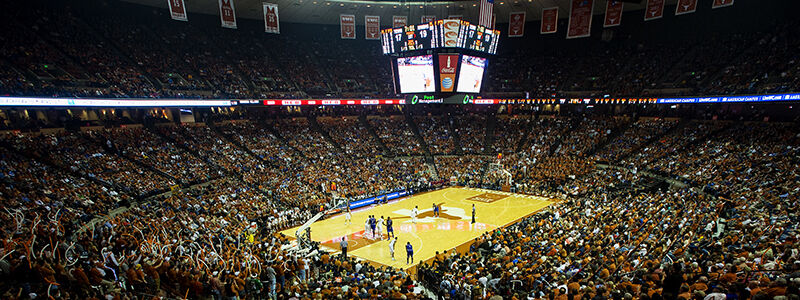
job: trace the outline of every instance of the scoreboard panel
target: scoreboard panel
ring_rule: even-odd
[[[465,27],[462,31],[465,35],[463,40],[459,40],[462,42],[461,47],[472,50],[494,54],[496,53],[496,49],[499,36],[499,31],[490,29],[483,26],[470,24],[469,26]]]
[[[441,48],[462,48],[496,55],[497,46],[500,34],[499,30],[494,30],[457,19],[445,19],[427,23],[385,29],[381,30],[382,49],[384,54],[394,54],[403,52]]]
[[[383,54],[388,54],[401,52],[439,48],[438,28],[432,23],[423,23],[425,24],[410,25],[402,27],[390,28],[381,30],[381,37],[383,49]]]

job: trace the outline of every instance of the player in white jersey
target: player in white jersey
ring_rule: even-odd
[[[383,222],[383,218],[381,215],[381,220],[376,222],[376,230],[375,234],[378,240],[382,240],[382,230]]]
[[[351,220],[352,214],[351,216],[351,212],[348,208],[345,214],[345,224],[347,225],[352,224]]]
[[[397,241],[398,238],[395,236],[394,238],[389,240],[389,248],[392,261],[395,261],[394,252],[395,254],[394,248],[395,250],[395,245]]]
[[[416,224],[416,220],[418,213],[418,209],[416,205],[414,209],[412,209],[411,215],[412,221],[415,225]]]
[[[364,236],[367,237],[367,238],[371,236],[370,223],[370,219],[368,218],[365,222],[365,229]]]

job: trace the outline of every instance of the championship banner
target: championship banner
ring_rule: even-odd
[[[449,14],[448,19],[454,19],[463,20],[463,15],[450,15]]]
[[[607,3],[604,22],[603,28],[618,26],[621,24],[621,20],[623,9],[623,2],[616,0],[608,0]]]
[[[712,5],[712,9],[720,8],[729,6],[733,5],[734,1],[735,0],[714,0]]]
[[[587,37],[590,36],[591,21],[592,21],[593,0],[571,0],[571,8],[568,26],[567,39]]]
[[[172,19],[175,20],[184,21],[188,21],[184,3],[184,0],[168,0],[168,2],[170,9],[170,14]]]
[[[645,12],[645,16],[644,20],[647,21],[661,18],[663,16],[665,1],[663,0],[648,0]]]
[[[233,0],[218,0],[219,5],[221,22],[221,26],[225,28],[233,28],[233,29],[237,28],[235,13],[234,5]]]
[[[267,3],[263,3],[263,8],[265,27],[265,32],[278,34],[280,33],[279,22],[279,17],[278,8],[277,4]]]
[[[356,30],[355,25],[355,15],[346,15],[342,14],[340,17],[340,35],[341,39],[355,39]]]
[[[523,12],[511,12],[509,16],[509,22],[508,37],[522,37],[524,34],[526,12],[522,11]]]
[[[439,54],[440,81],[440,92],[453,92],[455,84],[456,67],[458,63],[459,55],[457,54]]]
[[[553,7],[551,8],[547,8],[542,10],[541,26],[540,30],[540,34],[546,34],[553,33],[557,32],[558,12],[558,7]]]
[[[693,13],[696,11],[697,5],[697,0],[678,0],[678,3],[677,3],[675,15],[680,15],[684,14]]]
[[[421,18],[421,23],[427,23],[434,22],[436,18],[436,16],[434,15],[423,15]]]
[[[376,40],[380,39],[380,16],[365,16],[365,40]]]
[[[406,16],[393,16],[393,28],[399,27],[403,27],[407,25],[408,17]]]

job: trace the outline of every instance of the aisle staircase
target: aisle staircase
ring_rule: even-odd
[[[307,119],[310,125],[310,127],[321,135],[322,135],[326,142],[330,143],[339,153],[345,153],[342,147],[330,137],[329,133],[317,122],[316,116],[309,116]]]
[[[449,114],[444,114],[443,121],[446,122],[449,130],[453,139],[454,147],[454,151],[456,155],[463,155],[464,151],[462,147],[461,138],[459,133],[457,129],[458,129],[459,125],[455,124],[455,119]]]
[[[358,120],[364,128],[366,128],[369,135],[377,142],[380,149],[384,156],[393,156],[393,152],[389,149],[379,136],[374,128],[369,123],[367,119],[366,115],[362,114],[363,115],[359,115]]]
[[[303,152],[296,148],[290,145],[286,139],[280,134],[274,125],[273,125],[265,122],[261,124],[280,141],[283,145],[289,149],[291,149],[295,154],[304,159],[307,159]]]
[[[241,144],[238,140],[234,138],[227,134],[221,129],[213,122],[207,122],[207,124],[211,130],[215,132],[218,136],[222,137],[226,142],[234,146],[240,150],[246,152],[257,160],[265,164],[274,165],[273,163],[269,161],[264,159],[255,153],[250,149]]]
[[[523,127],[523,134],[518,143],[515,147],[515,152],[520,153],[526,144],[530,134],[531,130],[531,122],[536,120],[540,117],[538,116],[540,115],[536,114],[533,119],[526,119],[527,121],[525,125]]]
[[[404,116],[407,124],[414,135],[417,141],[420,145],[426,158],[426,161],[433,163],[432,155],[428,147],[417,126],[413,120],[413,118],[409,110],[404,110]]]
[[[613,131],[606,138],[594,146],[591,150],[586,153],[586,157],[591,157],[595,155],[600,149],[602,149],[626,131],[636,121],[628,120],[624,125],[611,129]]]
[[[483,154],[493,154],[493,147],[495,140],[495,131],[497,123],[497,118],[495,113],[490,113],[487,117],[486,122],[485,129],[486,127],[483,150]]]

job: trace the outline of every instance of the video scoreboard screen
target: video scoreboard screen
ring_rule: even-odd
[[[472,94],[480,94],[488,62],[488,58],[456,53],[440,53],[432,54],[399,57],[394,60],[393,75],[400,94],[449,95],[453,93]]]
[[[481,89],[485,70],[487,62],[487,58],[475,57],[476,56],[463,55],[461,58],[461,62],[457,88],[457,92],[464,93],[479,93]]]
[[[430,93],[435,92],[435,81],[433,63],[433,55],[423,55],[419,56],[398,58],[397,63],[398,76],[401,93]]]
[[[432,22],[395,28],[389,28],[381,30],[382,49],[384,54],[393,54],[411,51],[440,48],[462,48],[496,55],[497,46],[500,34],[499,30],[494,30],[457,19],[445,19]]]

